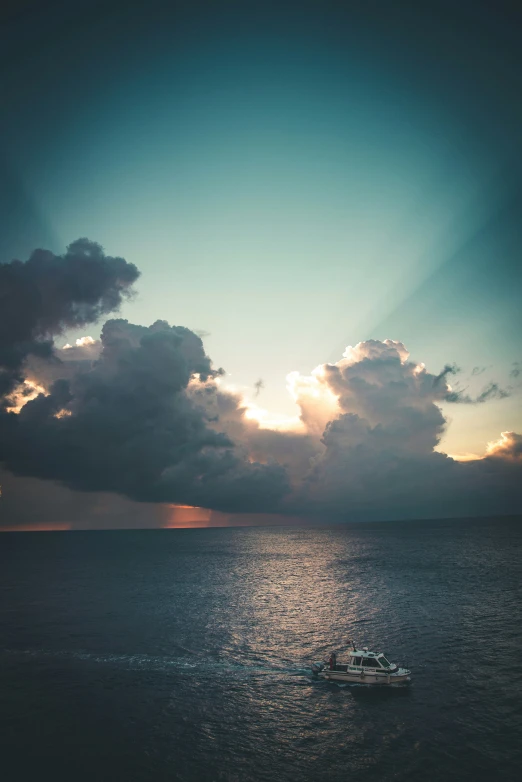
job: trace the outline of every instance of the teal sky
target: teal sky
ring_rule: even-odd
[[[204,340],[208,354],[230,374],[229,382],[250,388],[260,377],[265,382],[258,403],[273,412],[292,414],[296,411],[285,389],[285,376],[294,369],[307,374],[316,364],[339,359],[346,345],[372,338],[401,340],[434,373],[450,362],[461,366],[460,384],[477,393],[489,380],[514,389],[509,398],[475,406],[453,405],[446,411],[452,423],[443,445],[450,453],[479,452],[503,430],[521,431],[522,419],[512,364],[522,360],[520,341],[520,162],[516,150],[521,118],[513,99],[519,78],[510,67],[511,35],[495,60],[481,47],[487,35],[486,19],[450,34],[442,22],[423,25],[414,37],[402,15],[394,16],[390,37],[386,14],[377,22],[360,8],[354,17],[313,3],[303,6],[299,20],[267,7],[257,15],[252,4],[249,13],[233,5],[198,16],[189,6],[164,17],[161,35],[145,24],[135,8],[124,31],[118,28],[116,10],[96,12],[79,34],[68,35],[67,19],[53,31],[72,67],[57,77],[48,47],[39,38],[30,67],[22,57],[10,65],[17,88],[9,98],[4,144],[13,193],[11,231],[4,240],[3,255],[25,257],[38,244],[57,251],[81,235],[100,242],[109,254],[122,255],[142,270],[137,299],[125,306],[122,316],[142,325],[160,319],[210,333]],[[443,63],[437,56],[442,41],[447,47]],[[476,366],[486,370],[471,379]]]

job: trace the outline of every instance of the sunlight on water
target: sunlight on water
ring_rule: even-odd
[[[60,736],[60,757],[77,782],[92,782],[102,765],[113,779],[193,782],[265,781],[342,782],[355,775],[359,782],[474,782],[486,778],[501,782],[516,778],[516,751],[521,724],[522,667],[518,662],[522,628],[519,556],[522,526],[512,521],[483,521],[473,525],[445,523],[365,525],[333,529],[226,529],[5,536],[6,544],[0,551],[2,646],[0,653],[0,685],[10,718],[3,733],[5,763],[14,759],[31,779]],[[388,659],[412,669],[412,686],[380,687],[328,683],[312,677],[310,664],[336,650],[340,662],[350,640],[387,652]],[[492,676],[487,650],[493,641],[498,659],[510,660],[509,677]],[[78,736],[92,748],[78,763]],[[22,736],[32,735],[32,755],[22,752]]]

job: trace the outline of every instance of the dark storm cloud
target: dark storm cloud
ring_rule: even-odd
[[[46,250],[35,250],[25,263],[16,260],[0,264],[0,399],[10,393],[23,379],[22,367],[28,356],[53,359],[53,336],[63,332],[67,328],[77,328],[96,321],[102,316],[118,309],[124,299],[129,296],[131,287],[139,275],[137,268],[122,258],[106,256],[99,245],[86,239],[80,239],[70,245],[64,255],[56,255]]]
[[[47,392],[57,379],[72,379],[79,373],[85,372],[92,368],[99,357],[101,350],[101,341],[94,341],[61,349],[53,348],[51,355],[43,357],[29,355],[23,363],[23,373],[26,380],[39,385]],[[31,386],[20,393],[31,395]]]
[[[258,422],[246,417],[247,410],[241,397],[236,393],[222,389],[217,383],[212,382],[205,384],[192,384],[187,391],[196,406],[201,409],[210,426],[217,431],[223,432],[235,445],[236,451],[242,455],[242,459],[268,465],[278,464],[283,468],[291,483],[295,485],[309,469],[312,461],[322,450],[320,442],[306,432],[282,431],[260,428]]]
[[[158,321],[149,328],[133,325],[121,319],[106,322],[101,335],[102,351],[99,359],[87,372],[79,373],[71,380],[58,380],[52,386],[48,396],[41,396],[24,406],[19,415],[5,413],[0,416],[0,460],[16,474],[52,479],[77,490],[116,492],[142,502],[175,502],[231,511],[250,510],[272,510],[287,490],[286,474],[281,465],[253,463],[235,452],[233,443],[226,434],[210,427],[205,411],[193,403],[187,391],[189,382],[204,383],[220,374],[220,370],[214,370],[199,338],[191,330]]]
[[[0,464],[13,475],[30,479],[29,487],[37,494],[42,479],[55,487],[49,495],[64,518],[71,513],[71,491],[98,498],[83,504],[96,516],[98,507],[117,514],[127,502],[194,505],[230,512],[278,513],[329,518],[392,518],[521,510],[521,435],[506,431],[481,460],[462,464],[436,450],[447,424],[440,406],[445,402],[481,403],[508,395],[492,382],[475,398],[467,398],[463,391],[451,389],[448,380],[459,368],[449,364],[436,376],[411,360],[402,342],[370,340],[348,348],[339,362],[318,367],[311,376],[289,375],[292,392],[301,410],[301,431],[262,430],[241,397],[222,386],[223,370],[214,368],[199,336],[189,329],[158,320],[150,328],[115,319],[105,322],[99,342],[85,338],[73,347],[55,350],[52,334],[90,322],[119,305],[139,273],[122,259],[106,257],[98,246],[81,239],[62,257],[39,251],[25,265],[17,262],[0,267],[5,310],[1,313],[4,378],[10,391],[14,382],[30,378],[46,390],[34,398],[35,388],[17,387],[19,412],[10,412],[7,402],[0,411]]]
[[[116,492],[142,502],[181,502],[231,510],[269,510],[287,489],[285,470],[274,462],[260,465],[235,450],[227,435],[210,427],[206,412],[194,404],[186,390],[192,378],[203,384],[222,373],[213,369],[199,337],[188,329],[158,321],[148,329],[117,319],[104,324],[100,345],[88,344],[56,352],[51,336],[93,322],[119,306],[140,272],[121,258],[106,257],[98,244],[78,239],[61,257],[47,251],[35,251],[26,263],[14,262],[0,266],[0,290],[3,304],[0,314],[0,365],[2,369],[4,409],[0,414],[0,461],[16,474],[59,481],[70,489]],[[20,414],[8,413],[10,393],[26,379],[33,377],[49,392],[23,406]],[[19,393],[22,403],[29,392],[22,387]]]
[[[0,413],[0,461],[15,474],[54,481],[79,492],[115,494],[144,503],[173,503],[202,506],[232,512],[274,512],[324,518],[403,518],[427,515],[459,515],[520,509],[520,435],[506,432],[482,460],[463,464],[435,451],[446,423],[439,405],[448,397],[447,372],[434,375],[410,361],[403,343],[368,341],[348,350],[337,365],[324,365],[321,372],[296,385],[299,405],[308,386],[313,388],[317,407],[314,413],[321,419],[321,394],[334,392],[338,410],[331,408],[322,436],[316,437],[312,408],[306,408],[309,424],[302,433],[266,430],[246,417],[247,409],[238,395],[220,388],[220,370],[214,370],[199,337],[189,330],[159,321],[148,328],[113,319],[103,327],[99,360],[83,362],[75,360],[76,371],[68,378],[55,381],[48,393],[26,403],[19,414]],[[108,504],[115,511],[121,506],[113,499]]]

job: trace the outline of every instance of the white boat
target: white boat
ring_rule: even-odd
[[[312,664],[312,672],[319,678],[331,681],[377,685],[388,685],[410,681],[411,672],[388,661],[384,654],[372,651],[365,647],[359,650],[355,647],[350,651],[348,663],[342,664],[338,663],[334,652],[328,661]]]

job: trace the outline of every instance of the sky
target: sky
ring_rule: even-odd
[[[337,380],[317,381],[316,366],[335,365],[348,385],[367,377],[364,361],[374,361],[376,373],[398,361],[396,382],[408,384],[421,364],[438,391],[427,395],[418,386],[410,409],[440,410],[443,423],[434,420],[422,454],[448,454],[459,459],[499,456],[518,440],[500,434],[522,432],[520,312],[522,230],[521,209],[522,65],[515,12],[509,4],[374,2],[101,3],[84,0],[73,5],[64,2],[14,3],[2,12],[2,173],[0,263],[27,259],[40,247],[69,263],[66,248],[82,236],[100,244],[109,258],[125,258],[129,277],[123,282],[101,275],[97,295],[121,298],[119,311],[86,296],[95,311],[81,317],[63,302],[52,308],[53,333],[34,321],[25,335],[38,342],[52,336],[57,357],[64,346],[88,335],[98,344],[106,318],[118,317],[147,329],[159,319],[199,334],[213,371],[223,368],[208,396],[235,398],[242,412],[240,433],[224,426],[233,451],[269,470],[272,461],[287,473],[262,477],[281,484],[264,508],[251,488],[251,501],[222,495],[215,487],[207,496],[137,496],[117,479],[107,484],[37,467],[4,440],[3,527],[37,523],[34,508],[23,507],[21,482],[46,495],[46,524],[75,524],[73,508],[81,506],[88,525],[100,503],[113,520],[118,513],[95,493],[101,490],[130,498],[122,520],[174,517],[183,525],[181,505],[211,502],[216,523],[234,523],[230,513],[273,513],[285,520],[300,516],[311,503],[317,516],[384,517],[427,515],[424,475],[409,504],[386,495],[371,509],[361,498],[352,508],[338,487],[325,496],[304,499],[302,487],[313,479],[327,486],[334,469],[354,472],[352,461],[323,454],[325,426],[343,415],[356,415],[374,430],[390,423],[382,411],[369,413],[363,395],[346,399]],[[250,430],[257,422],[288,429],[286,442],[306,452],[307,465],[290,464],[282,436],[261,455],[252,452]],[[466,515],[477,508],[456,502],[455,493],[438,510],[445,515]],[[501,503],[500,479],[487,509],[517,510],[516,500]],[[314,387],[321,412],[307,418],[302,402]],[[38,381],[33,354],[24,354],[25,377]],[[396,435],[392,450],[400,462],[405,434]],[[374,443],[379,458],[392,446]],[[345,401],[329,410],[331,393]],[[164,340],[186,339],[191,340],[166,330]],[[371,461],[368,474],[379,474],[379,462]],[[180,385],[192,400],[193,382]],[[436,485],[438,466],[426,468]],[[77,491],[88,492],[81,504],[74,501]],[[107,372],[115,357],[101,358]],[[138,345],[123,328],[133,351]]]

